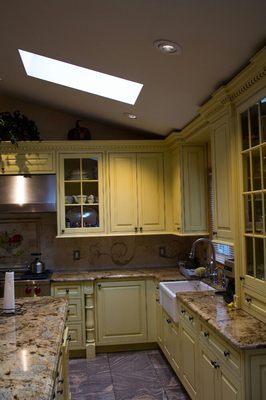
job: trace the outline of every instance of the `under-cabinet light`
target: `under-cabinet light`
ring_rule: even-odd
[[[134,105],[144,84],[131,81],[100,72],[78,66],[46,57],[19,49],[19,53],[26,71],[27,75],[33,77],[58,84],[115,100]]]

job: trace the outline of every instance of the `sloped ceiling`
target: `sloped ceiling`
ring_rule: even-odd
[[[266,31],[265,26],[266,4],[265,0],[136,0],[71,0],[11,0],[1,2],[0,7],[1,22],[0,27],[1,58],[0,69],[0,91],[13,95],[92,119],[164,135],[175,129],[180,129],[196,116],[198,107],[223,81],[227,80],[242,67],[255,52],[262,46]],[[135,105],[132,106],[25,76],[26,75],[17,50],[18,48],[106,73],[143,83],[144,87]],[[178,42],[184,49],[180,56],[167,56],[154,49],[153,42],[157,39],[168,39]],[[122,114],[127,112],[137,114],[137,120],[129,120]]]

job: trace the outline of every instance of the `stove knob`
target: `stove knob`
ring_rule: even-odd
[[[30,295],[32,291],[32,288],[28,287],[26,287],[25,292],[27,295]]]
[[[40,295],[41,291],[41,288],[40,287],[36,287],[35,286],[34,291],[36,295]]]

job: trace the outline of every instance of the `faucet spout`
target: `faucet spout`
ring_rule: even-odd
[[[195,251],[198,243],[204,242],[208,244],[211,249],[212,253],[212,260],[210,263],[210,275],[212,276],[214,272],[216,269],[216,259],[215,248],[211,240],[207,238],[200,238],[196,240],[195,240],[192,245],[189,257],[190,259],[194,259],[195,255]]]

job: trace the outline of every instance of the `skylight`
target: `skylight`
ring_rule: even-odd
[[[46,57],[19,49],[20,56],[27,74],[29,76],[58,84],[115,100],[134,105],[144,84],[131,81],[96,71]]]

